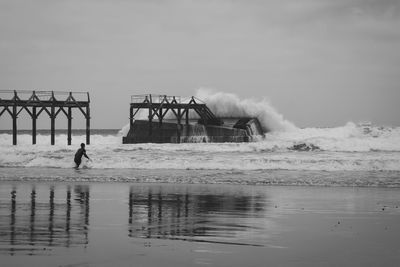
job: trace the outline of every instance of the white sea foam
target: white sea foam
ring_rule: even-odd
[[[130,128],[130,124],[129,123],[127,124],[121,128],[121,130],[117,133],[121,136],[126,137],[129,132]]]
[[[349,123],[342,127],[332,128],[313,128],[299,129],[283,132],[270,132],[263,141],[248,143],[201,143],[165,144],[122,144],[122,135],[91,135],[91,144],[87,146],[88,155],[92,158],[93,162],[83,162],[88,167],[99,169],[112,168],[165,169],[246,170],[271,170],[275,169],[296,170],[316,170],[335,171],[339,170],[358,171],[400,171],[400,128],[389,128],[359,125],[353,123]],[[18,135],[18,146],[12,146],[12,134],[0,134],[0,167],[45,167],[68,168],[74,167],[73,158],[76,150],[81,142],[85,141],[85,136],[73,135],[73,146],[67,146],[67,135],[56,135],[56,145],[50,146],[50,135],[38,135],[37,140],[37,145],[31,145],[31,135]],[[297,151],[294,147],[299,144],[305,144],[310,147],[314,146],[313,151]]]

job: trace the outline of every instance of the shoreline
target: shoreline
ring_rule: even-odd
[[[17,167],[1,167],[0,182],[12,181],[51,182],[106,182],[140,183],[205,184],[224,184],[258,186],[280,186],[333,187],[398,188],[400,188],[400,171],[331,171],[277,170],[226,170],[180,169],[117,169],[113,168],[105,169],[97,169],[85,168],[77,170],[73,168],[28,167],[23,168]]]

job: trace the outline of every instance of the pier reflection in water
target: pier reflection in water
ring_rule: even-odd
[[[232,192],[227,191],[223,192],[199,191],[184,192],[170,191],[164,188],[148,188],[147,192],[140,188],[132,186],[129,193],[129,237],[154,238],[230,244],[260,246],[265,243],[266,234],[265,229],[266,225],[265,214],[266,204],[265,195],[249,194],[241,194],[236,191]]]
[[[58,186],[28,185],[26,184],[22,186],[12,186],[9,188],[3,185],[0,194],[0,248],[3,253],[8,253],[12,255],[17,252],[32,254],[46,253],[49,247],[67,247],[88,244],[89,206],[89,187],[80,185],[74,186]],[[5,195],[8,190],[9,198]]]
[[[0,255],[52,255],[73,249],[83,253],[104,249],[111,240],[115,243],[121,243],[124,248],[130,246],[128,240],[135,239],[135,244],[140,244],[141,239],[157,239],[186,241],[251,246],[265,246],[274,227],[271,217],[274,213],[270,201],[263,190],[253,191],[250,187],[218,186],[158,184],[97,183],[77,184],[56,183],[52,185],[40,183],[2,183],[0,189]],[[128,243],[122,243],[126,236]]]

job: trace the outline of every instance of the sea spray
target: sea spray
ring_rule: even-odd
[[[129,123],[127,124],[120,129],[122,130],[119,130],[118,135],[122,137],[126,137],[129,132],[130,128],[130,124]]]
[[[199,89],[195,96],[205,102],[210,109],[218,117],[256,117],[260,122],[264,132],[288,131],[292,131],[298,128],[293,123],[285,119],[282,114],[278,113],[274,107],[264,98],[260,100],[252,99],[241,99],[234,94],[221,92],[213,92],[208,89]]]

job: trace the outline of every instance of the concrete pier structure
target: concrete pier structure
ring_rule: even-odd
[[[127,136],[123,137],[123,143],[175,143],[198,142],[247,142],[251,141],[255,138],[263,135],[260,124],[257,118],[241,117],[243,118],[219,118],[213,114],[211,110],[200,100],[192,97],[187,101],[181,101],[181,97],[163,95],[159,96],[149,95],[140,95],[138,96],[132,96],[132,100],[130,106],[130,129]],[[141,110],[147,110],[148,114],[148,120],[138,120],[134,118]],[[192,119],[195,115],[199,119]]]

